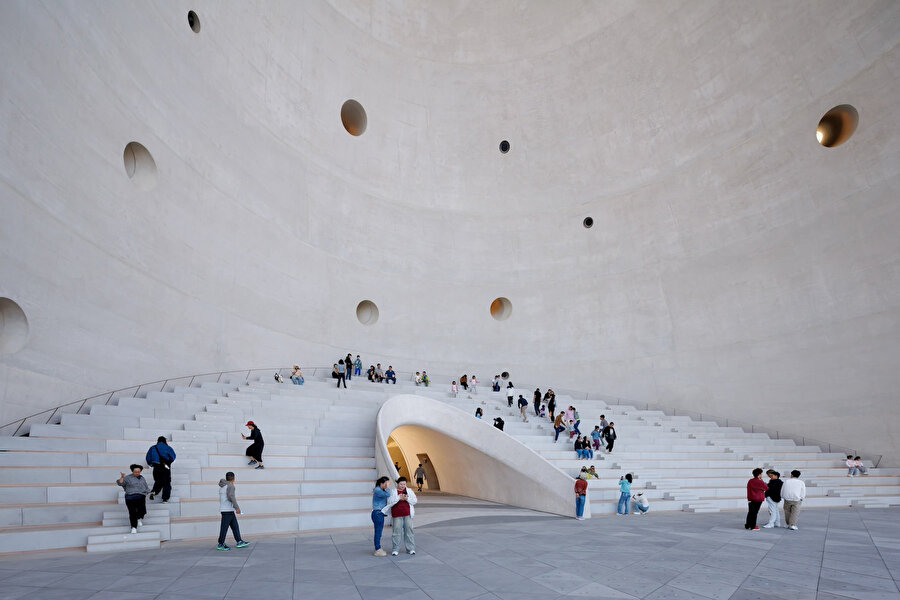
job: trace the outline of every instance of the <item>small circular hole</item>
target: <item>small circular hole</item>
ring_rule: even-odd
[[[496,320],[500,321],[508,319],[512,311],[512,306],[510,301],[504,297],[498,297],[491,302],[490,309],[490,315]]]
[[[503,371],[501,374],[501,378],[504,380],[508,380],[510,376],[509,372],[507,371]]]
[[[583,225],[584,227],[590,229],[593,225],[593,218],[591,217],[585,217],[583,221]]]
[[[356,309],[356,316],[360,323],[364,325],[374,325],[377,321],[379,317],[379,311],[375,303],[369,300],[363,300],[358,305]]]
[[[367,127],[367,115],[365,110],[361,104],[356,100],[350,99],[343,104],[341,110],[341,120],[347,132],[354,136],[359,136],[363,134]]]
[[[135,184],[139,188],[145,191],[149,191],[155,187],[157,179],[157,169],[155,161],[150,153],[142,144],[133,141],[127,144],[123,152],[123,157],[124,167],[127,175]]]
[[[0,355],[12,354],[24,348],[28,340],[29,328],[27,317],[19,305],[11,299],[4,297],[0,297]]]
[[[506,140],[502,140],[499,146],[501,153],[508,153],[510,149],[510,143]]]
[[[194,11],[188,11],[188,22],[190,27],[195,33],[199,33],[201,27],[199,18]]]
[[[852,136],[858,126],[859,118],[858,111],[852,106],[847,104],[834,107],[830,110],[820,119],[816,131],[817,141],[823,146],[831,148],[843,144]]]

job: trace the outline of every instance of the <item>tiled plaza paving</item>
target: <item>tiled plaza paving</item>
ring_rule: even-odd
[[[0,557],[0,599],[131,600],[224,598],[274,600],[364,600],[471,599],[550,600],[558,598],[790,600],[875,600],[900,599],[900,509],[808,509],[800,512],[799,531],[780,529],[745,532],[742,513],[732,512],[710,514],[662,513],[626,517],[604,516],[583,522],[501,507],[468,517],[441,503],[427,508],[416,533],[417,555],[379,558],[371,555],[370,530],[261,538],[245,549],[218,553],[211,542],[168,543],[160,550],[100,555],[72,552]],[[426,524],[445,508],[456,518]],[[390,551],[390,529],[386,529],[384,541]]]

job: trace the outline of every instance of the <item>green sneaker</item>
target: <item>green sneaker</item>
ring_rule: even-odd
[[[220,544],[217,546],[217,550],[220,551],[229,551],[231,548],[224,544]]]
[[[236,548],[243,548],[248,546],[251,544],[248,542],[243,540],[236,543]]]

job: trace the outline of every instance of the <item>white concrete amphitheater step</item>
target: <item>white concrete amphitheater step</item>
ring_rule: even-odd
[[[157,531],[140,531],[136,533],[108,533],[91,535],[87,538],[86,545],[87,552],[119,552],[160,548],[161,534]]]

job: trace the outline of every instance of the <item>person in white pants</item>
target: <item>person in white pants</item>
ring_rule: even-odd
[[[781,521],[779,511],[779,507],[782,503],[781,491],[783,483],[778,472],[771,469],[765,472],[769,478],[768,488],[765,494],[765,501],[769,514],[769,519],[767,524],[762,527],[766,528],[781,527]]]

